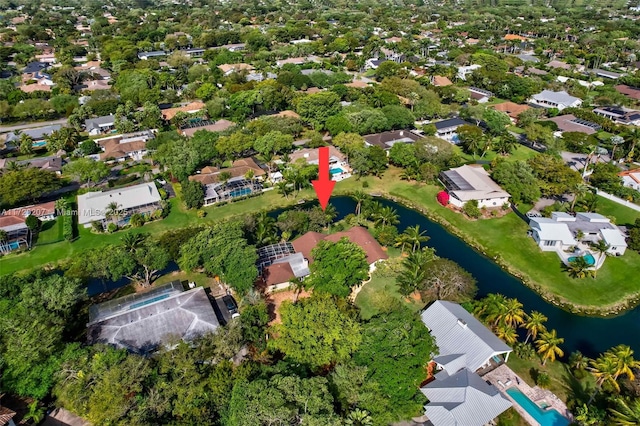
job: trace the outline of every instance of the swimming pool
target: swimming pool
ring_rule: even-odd
[[[518,389],[514,387],[506,390],[507,394],[542,426],[566,426],[570,424],[569,420],[561,415],[559,412],[553,409],[543,410]]]
[[[37,142],[33,142],[32,145],[34,147],[41,147],[45,146],[47,142],[45,141],[39,141]]]
[[[164,294],[152,298],[150,299],[135,303],[131,305],[130,305],[129,309],[131,310],[136,309],[149,304],[165,299],[169,297],[169,294]]]
[[[344,172],[343,169],[342,169],[338,167],[334,167],[329,170],[331,174],[331,175],[335,175],[340,174]]]
[[[239,189],[235,189],[228,194],[232,197],[236,197],[243,196],[250,194],[252,192],[251,188],[243,188]]]
[[[593,265],[595,264],[595,259],[591,253],[588,253],[583,256],[588,265],[592,266]],[[568,260],[570,262],[577,260],[578,257],[572,256],[574,257],[569,257]]]

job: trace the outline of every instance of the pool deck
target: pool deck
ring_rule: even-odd
[[[537,386],[532,387],[528,384],[514,372],[504,363],[493,370],[484,375],[483,379],[492,383],[508,400],[512,402],[514,408],[531,426],[539,426],[539,423],[505,392],[510,388],[517,388],[529,398],[530,400],[539,405],[543,400],[549,405],[548,409],[554,409],[573,422],[573,416],[567,408],[565,403],[549,390],[543,389]]]

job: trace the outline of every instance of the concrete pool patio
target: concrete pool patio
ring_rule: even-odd
[[[493,370],[484,375],[483,379],[493,384],[501,393],[506,398],[511,401],[515,410],[532,426],[539,426],[539,423],[505,391],[511,388],[517,388],[533,402],[539,406],[543,411],[546,410],[554,409],[567,419],[570,424],[573,420],[573,416],[567,408],[565,403],[549,390],[543,389],[537,386],[533,387],[529,385],[504,363]]]

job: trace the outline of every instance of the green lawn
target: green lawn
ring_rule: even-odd
[[[598,196],[597,206],[596,209],[598,213],[616,218],[616,224],[621,225],[633,225],[636,219],[640,217],[640,212],[634,210],[623,206],[603,197]]]
[[[613,309],[618,304],[632,296],[640,294],[640,282],[637,278],[640,273],[640,255],[629,249],[623,257],[608,258],[595,279],[571,279],[562,269],[560,260],[555,253],[542,253],[532,239],[527,234],[528,226],[512,212],[503,217],[486,220],[471,221],[459,214],[443,207],[438,204],[435,197],[441,188],[437,186],[404,182],[398,179],[398,170],[392,169],[382,179],[372,178],[362,179],[369,184],[367,190],[407,200],[424,209],[432,216],[439,220],[444,221],[451,230],[461,235],[476,247],[480,246],[489,257],[496,257],[501,264],[522,277],[526,283],[547,298],[558,303],[569,303],[583,310],[592,311]],[[618,223],[624,223],[640,216],[640,212],[636,212],[623,206],[602,203],[600,211],[604,214],[615,216]],[[362,189],[362,182],[350,179],[335,186],[338,192]]]
[[[535,156],[537,152],[525,146],[518,144],[516,149],[510,154],[508,158],[514,161],[519,160],[526,161],[531,158]],[[454,146],[454,150],[463,158],[465,162],[469,163],[473,163],[478,160],[485,161],[493,161],[499,154],[493,151],[489,151],[481,158],[478,156],[475,157],[472,155],[464,153],[459,146]]]
[[[38,234],[37,245],[44,245],[63,241],[63,219],[59,217],[52,221],[44,222],[41,227],[40,231]]]

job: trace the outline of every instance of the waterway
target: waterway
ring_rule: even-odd
[[[428,219],[420,213],[388,200],[378,199],[382,204],[390,206],[398,211],[400,222],[397,226],[401,232],[408,226],[420,225],[430,238],[426,245],[435,248],[437,255],[453,260],[473,275],[477,281],[479,299],[490,293],[500,293],[508,297],[517,298],[524,306],[525,311],[529,312],[533,310],[539,311],[548,317],[547,327],[557,330],[559,336],[566,340],[561,347],[567,355],[576,350],[580,350],[583,354],[593,357],[618,344],[626,344],[632,347],[636,353],[640,353],[640,307],[615,317],[607,318],[598,318],[581,316],[567,312],[547,302],[517,279],[503,270],[490,259],[477,252],[463,241],[450,233],[442,226]],[[355,211],[355,202],[350,197],[332,197],[331,202],[339,212],[338,220]]]
[[[626,344],[640,354],[640,307],[615,317],[605,318],[587,317],[569,313],[547,302],[517,279],[503,270],[490,259],[477,252],[463,241],[450,233],[443,227],[417,212],[394,202],[380,198],[378,201],[397,210],[400,221],[398,227],[401,233],[406,227],[417,225],[431,237],[427,244],[436,250],[437,255],[453,260],[473,275],[477,281],[479,299],[490,293],[500,293],[508,297],[517,298],[524,306],[525,312],[539,311],[548,317],[547,328],[557,330],[559,336],[566,340],[561,347],[567,356],[573,351],[579,350],[587,356],[594,357],[612,347],[619,344]],[[352,198],[342,196],[332,198],[331,203],[338,211],[337,221],[355,211],[356,203]],[[123,279],[115,283],[104,283],[95,279],[89,283],[89,294],[93,295],[114,289],[127,284],[128,280]],[[179,269],[173,263],[162,273],[166,273]],[[270,213],[274,218],[283,210],[277,210]]]

